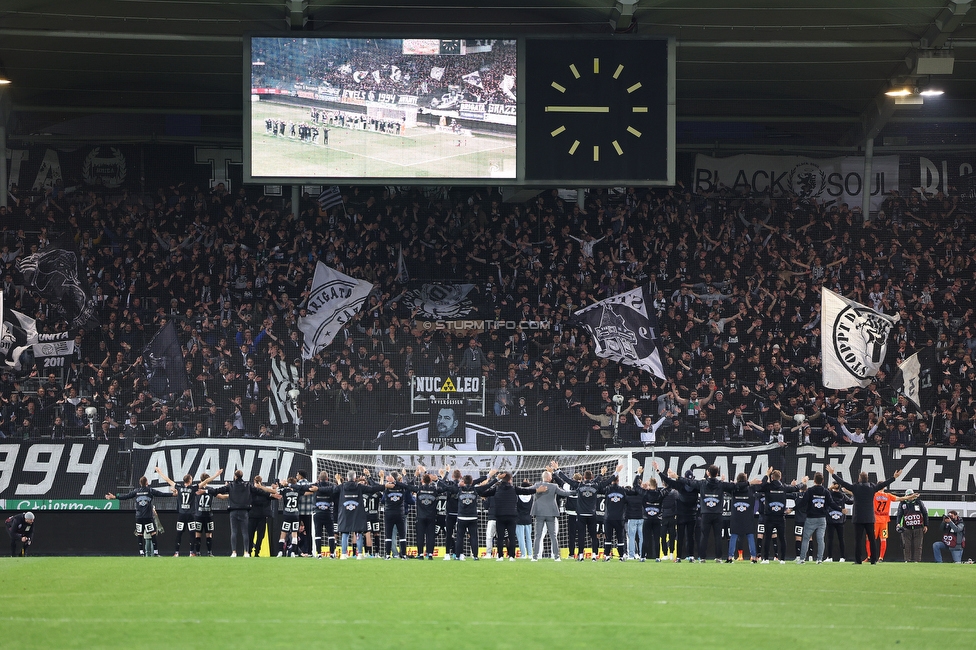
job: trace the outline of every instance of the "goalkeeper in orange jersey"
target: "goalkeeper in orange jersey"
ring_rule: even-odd
[[[874,508],[875,518],[874,531],[875,539],[879,540],[880,546],[878,561],[884,560],[888,537],[888,525],[890,517],[891,502],[909,501],[918,498],[917,494],[908,495],[900,497],[885,491],[881,491],[874,494]],[[870,540],[867,543],[868,554],[870,555]]]

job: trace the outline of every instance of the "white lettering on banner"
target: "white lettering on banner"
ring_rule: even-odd
[[[837,447],[829,449],[828,456],[829,463],[835,470],[839,474],[847,480],[851,481],[857,478],[853,472],[852,467],[855,456],[857,453],[857,448],[853,447]]]
[[[868,473],[871,481],[882,481],[900,467],[902,474],[890,484],[890,490],[900,493],[909,488],[926,494],[971,493],[976,476],[976,452],[951,448],[929,447],[915,447],[902,450],[891,450],[890,457],[885,448],[866,446],[832,447],[826,449],[810,445],[780,449],[774,445],[742,449],[726,448],[666,447],[655,449],[653,457],[645,449],[634,449],[635,459],[645,467],[645,475],[651,476],[653,461],[665,472],[669,468],[680,475],[690,469],[698,480],[704,477],[704,468],[713,463],[731,480],[741,471],[751,479],[764,477],[770,463],[788,479],[810,477],[829,463],[845,481],[856,482],[860,472]]]
[[[0,493],[5,492],[11,481],[20,449],[20,445],[16,444],[2,444],[0,447]]]
[[[247,479],[259,474],[268,481],[287,477],[294,460],[294,451],[282,450],[282,446],[305,449],[303,445],[294,443],[258,441],[214,440],[203,444],[182,443],[178,441],[167,441],[146,446],[134,445],[135,451],[148,450],[149,454],[144,474],[153,484],[165,483],[155,472],[155,466],[179,483],[187,473],[197,480],[205,473],[214,476],[218,469],[223,468],[222,480],[231,480],[235,471],[239,468]],[[280,460],[279,476],[272,476],[278,460]]]
[[[952,482],[951,478],[939,479],[945,471],[945,465],[937,461],[939,456],[948,461],[954,461],[956,457],[956,449],[952,448],[930,448],[927,455],[930,457],[926,459],[926,468],[925,479],[922,486],[922,491],[950,491],[952,488]],[[930,456],[935,456],[938,458],[933,458]]]
[[[82,485],[79,495],[94,495],[103,465],[108,452],[108,445],[97,445],[91,463],[81,463],[81,456],[85,446],[81,444],[73,444],[69,453],[69,460],[66,469],[67,473],[86,474],[86,482]]]
[[[883,461],[880,447],[862,447],[861,454],[861,463],[860,472],[875,473],[878,481],[887,480],[886,472]]]
[[[33,191],[45,190],[52,189],[56,186],[62,184],[62,172],[59,158],[57,152],[51,149],[47,149],[44,156],[32,187]]]
[[[283,479],[289,476],[291,472],[290,471],[294,458],[294,452],[290,451],[284,451],[281,455],[279,478]]]
[[[201,476],[204,472],[213,477],[221,467],[219,452],[217,449],[208,448],[203,451],[198,468],[198,472],[196,476]]]
[[[260,450],[257,455],[260,462],[260,466],[256,475],[258,475],[270,482],[273,465],[277,458],[277,452],[273,450]]]
[[[517,115],[516,105],[496,104],[488,104],[488,113],[493,114],[509,115],[513,116]]]
[[[920,479],[916,477],[912,477],[915,467],[919,462],[919,458],[925,455],[925,448],[907,448],[893,450],[892,456],[894,460],[904,462],[901,466],[902,474],[891,484],[890,489],[902,491],[906,489],[911,489],[918,492],[921,488],[921,483]]]
[[[719,453],[713,458],[713,463],[720,468],[720,474],[724,474],[731,480],[740,472],[746,473],[750,480],[764,476],[769,466],[769,456],[765,452],[752,455],[733,454],[730,461],[729,455]],[[696,481],[705,478],[705,470],[711,463],[699,454],[692,454],[686,457],[682,463],[681,453],[666,456],[656,455],[644,458],[642,462],[645,468],[645,474],[652,466],[652,462],[656,462],[663,474],[670,469],[681,476],[690,469],[694,472]],[[734,467],[734,473],[729,471],[729,467]]]
[[[39,483],[35,484],[22,483],[17,485],[15,491],[16,495],[42,495],[47,493],[52,486],[56,477],[64,447],[64,444],[34,444],[28,449],[21,471],[28,472],[44,473],[44,477]],[[42,456],[46,456],[47,460],[42,460]]]
[[[185,459],[181,460],[181,449],[172,449],[170,455],[172,462],[173,471],[171,478],[175,481],[180,481],[181,477],[191,473],[192,465],[198,452],[196,448],[187,449]]]
[[[976,453],[963,451],[960,454],[960,463],[959,478],[957,487],[957,491],[965,493],[970,493],[970,482],[976,482]],[[969,460],[964,459],[968,456]]]
[[[725,158],[717,158],[701,155],[696,156],[693,184],[696,191],[704,192],[715,191],[723,186],[742,191],[748,186],[752,191],[776,196],[795,195],[802,199],[816,200],[821,203],[830,200],[860,206],[864,185],[863,173],[864,157],[853,156],[824,159],[812,159],[794,156],[771,156],[744,154]],[[899,156],[878,156],[873,159],[874,174],[870,182],[871,209],[878,210],[889,188],[898,188]]]
[[[919,181],[918,185],[926,194],[934,194],[940,191],[947,193],[949,187],[962,185],[967,187],[972,178],[975,161],[958,160],[964,155],[948,160],[943,160],[936,162],[924,156],[919,156]],[[955,175],[949,173],[950,168],[954,168]]]
[[[6,153],[10,160],[8,172],[8,192],[14,185],[21,186],[19,181],[21,165],[22,161],[29,160],[29,150],[12,150],[8,149]]]
[[[707,464],[702,456],[694,455],[686,459],[685,460],[681,468],[677,473],[682,477],[689,469],[694,471],[696,480],[700,480],[704,478],[704,468]]]
[[[731,481],[740,473],[748,473],[749,467],[753,460],[751,456],[733,456],[732,461],[734,468],[734,474],[732,473],[727,474],[728,480]]]
[[[425,393],[438,393],[442,392],[465,393],[479,393],[481,390],[482,377],[463,377],[457,376],[444,378],[436,377],[414,377],[414,384],[415,391]]]
[[[165,450],[158,450],[151,453],[147,465],[146,470],[139,476],[145,476],[152,483],[165,483],[157,473],[154,468],[159,467],[160,471],[170,477],[173,473],[169,471]]]
[[[232,449],[228,453],[228,459],[225,467],[224,476],[225,480],[231,480],[236,470],[240,469],[246,478],[248,479],[252,476],[251,472],[254,460],[255,452],[253,449],[247,449],[243,451],[243,458],[240,450]]]

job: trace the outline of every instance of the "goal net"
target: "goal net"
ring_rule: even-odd
[[[541,474],[551,461],[556,461],[561,472],[569,476],[589,470],[598,476],[605,467],[608,475],[612,474],[618,464],[624,466],[620,481],[632,482],[637,466],[630,451],[621,449],[603,452],[474,452],[452,451],[384,452],[312,451],[312,457],[316,475],[324,471],[332,482],[336,474],[344,477],[349,469],[361,473],[363,469],[369,469],[372,477],[377,480],[379,471],[400,473],[404,483],[413,483],[417,480],[414,474],[418,466],[424,466],[428,473],[436,474],[438,470],[447,467],[460,470],[462,475],[470,474],[474,478],[485,475],[492,469],[512,472],[514,482],[519,486],[524,479],[533,484],[541,479]],[[489,531],[488,505],[485,499],[479,504],[479,549],[482,555],[489,555],[496,542],[485,538]],[[373,544],[381,549],[385,533],[383,529],[383,505],[377,497],[367,504],[372,530],[379,533],[379,540]],[[446,496],[438,500],[438,517],[435,556],[442,557],[454,549],[445,549],[445,534]],[[406,508],[407,555],[416,555],[415,507],[411,505]],[[557,519],[557,536],[562,554],[566,557],[569,541],[565,514]],[[544,534],[543,543],[544,556],[548,556],[550,552],[548,536]],[[321,531],[315,530],[313,534],[317,550]],[[562,513],[565,509],[564,499],[560,498]],[[535,531],[534,526],[530,540],[534,541]]]

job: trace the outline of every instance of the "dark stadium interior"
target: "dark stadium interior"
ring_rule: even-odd
[[[6,339],[0,385],[0,437],[22,451],[8,454],[0,505],[41,503],[47,477],[89,499],[137,485],[159,442],[164,455],[186,442],[228,438],[313,449],[412,451],[435,445],[436,403],[413,378],[484,378],[467,399],[468,452],[635,448],[649,461],[655,445],[692,449],[671,458],[681,468],[713,449],[733,448],[795,470],[844,452],[884,473],[917,460],[914,477],[947,501],[972,501],[970,466],[976,437],[976,11],[955,0],[826,2],[815,7],[747,0],[538,0],[489,6],[439,0],[231,1],[4,0],[0,5],[0,91],[0,146],[13,187],[0,207],[0,258],[6,322],[12,308],[30,317],[51,345],[74,345],[64,354],[27,347],[18,361],[24,322]],[[675,187],[524,187],[343,184],[333,196],[328,184],[246,185],[241,153],[250,97],[243,47],[250,35],[306,35],[488,38],[665,36],[676,39]],[[821,290],[826,288],[898,318],[877,378],[863,388],[829,389],[822,384]],[[664,378],[595,355],[593,338],[573,315],[584,306],[644,286],[660,328]],[[333,343],[303,361],[301,329],[317,261],[375,286],[359,315],[341,327]],[[917,409],[890,385],[902,362],[923,348],[935,348],[938,366],[934,405]],[[874,160],[875,168],[839,171],[771,167],[775,158]],[[756,157],[750,170],[711,185],[711,161],[741,154]],[[864,173],[887,184],[863,215],[859,187]],[[152,379],[183,363],[190,383],[185,392]],[[176,357],[151,346],[164,324],[175,324]],[[278,387],[278,361],[294,365],[296,395]],[[429,318],[445,301],[428,295],[435,283],[456,293],[448,311]],[[70,553],[93,554],[97,541],[80,535]],[[45,281],[74,275],[59,294],[45,293]],[[76,252],[77,262],[43,258],[52,250]],[[511,103],[496,77],[490,91],[498,104]],[[127,512],[105,514],[120,531],[132,517]],[[315,472],[307,455],[290,467]],[[815,194],[797,191],[805,182],[819,185]],[[905,86],[897,101],[884,93]],[[49,539],[40,552],[59,552]]]

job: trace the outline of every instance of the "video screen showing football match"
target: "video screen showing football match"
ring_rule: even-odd
[[[515,179],[516,173],[517,44],[515,40],[483,39],[351,39],[292,37],[253,37],[248,57],[250,65],[250,175],[254,180],[374,178],[379,179]]]

